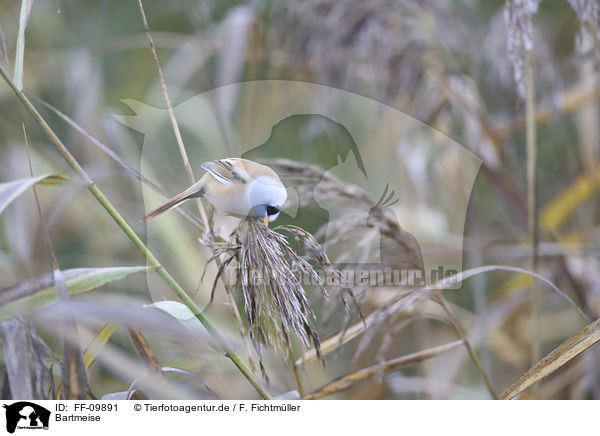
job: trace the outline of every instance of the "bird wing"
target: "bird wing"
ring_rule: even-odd
[[[225,185],[235,183],[236,181],[246,184],[250,177],[248,173],[245,169],[241,159],[223,159],[203,163],[201,166],[204,169],[219,182]]]

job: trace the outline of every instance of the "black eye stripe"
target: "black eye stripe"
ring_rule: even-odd
[[[276,207],[272,206],[267,206],[267,215],[272,215],[276,214],[280,212],[280,209]]]

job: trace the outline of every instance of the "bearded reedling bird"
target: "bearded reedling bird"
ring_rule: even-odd
[[[146,222],[190,199],[203,197],[222,214],[240,217],[253,217],[260,218],[266,225],[277,218],[287,197],[287,192],[279,177],[271,168],[246,159],[238,158],[228,158],[204,163],[200,166],[208,172],[202,178],[184,191],[170,199],[144,217],[141,221]]]

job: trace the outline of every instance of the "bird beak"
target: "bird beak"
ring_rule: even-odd
[[[264,225],[268,227],[269,220],[268,217],[264,217],[266,218],[263,218],[263,223],[266,224]]]

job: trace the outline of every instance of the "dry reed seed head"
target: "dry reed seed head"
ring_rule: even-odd
[[[305,201],[313,198],[313,194],[317,194],[322,201],[329,201],[340,204],[362,205],[368,208],[372,207],[375,203],[371,196],[363,189],[355,185],[345,183],[316,165],[284,159],[267,160],[267,164],[275,169],[284,182],[291,182],[294,187],[298,188],[299,201],[300,205],[305,205]],[[304,195],[310,193],[310,195]]]
[[[312,260],[327,271],[331,270],[331,264],[323,250],[312,235],[300,228],[291,226],[282,226],[278,228],[288,232],[308,250],[308,259],[297,253],[289,244],[285,236],[270,229],[261,222],[252,218],[243,219],[235,232],[236,244],[220,247],[238,260],[237,272],[249,325],[249,336],[253,341],[260,356],[262,343],[268,343],[279,352],[286,355],[290,345],[290,332],[294,333],[307,348],[313,343],[318,355],[322,359],[319,336],[313,324],[315,317],[301,282],[303,275],[320,288],[323,295],[327,295],[322,279],[308,260]]]
[[[463,134],[470,144],[470,150],[474,152],[484,160],[486,164],[493,168],[497,168],[501,165],[499,155],[497,150],[489,137],[484,131],[480,122],[474,117],[460,117],[464,105],[481,114],[487,115],[481,96],[477,88],[477,84],[471,78],[466,75],[453,75],[448,78],[448,84],[452,94],[460,95],[462,101],[453,98],[449,101],[452,106],[452,112],[461,120],[463,128]],[[502,40],[502,50],[506,52],[505,40]],[[505,75],[510,77],[510,73]],[[512,78],[510,82],[512,86]]]
[[[363,231],[370,227],[375,228],[381,233],[382,243],[378,248],[385,264],[399,268],[424,270],[424,263],[419,243],[410,233],[403,230],[389,208],[396,203],[395,193],[389,186],[385,187],[377,202],[364,189],[343,182],[330,175],[317,166],[279,159],[269,164],[277,166],[279,172],[310,184],[310,180],[321,180],[318,186],[328,184],[328,190],[335,193],[329,200],[334,203],[350,204],[370,211],[366,222],[363,214],[356,215],[351,212],[329,221],[317,232],[317,237],[323,237],[326,230],[329,235],[327,242],[327,249],[353,239],[356,233]],[[361,308],[360,304],[372,289],[372,286],[360,287],[352,289],[340,286],[329,289],[336,302],[340,299],[346,311],[342,324],[342,330],[346,330],[352,321],[352,311],[348,300],[349,296],[361,320],[366,324],[366,320]],[[392,326],[398,314],[394,308],[399,304],[390,304],[390,310],[383,310],[374,324],[377,328],[368,330],[375,330],[378,334]],[[328,322],[339,305],[325,305],[322,323]],[[357,355],[366,350],[368,344],[373,343],[376,334],[372,334],[359,348]],[[344,256],[349,252],[344,252],[335,261],[341,263],[345,261]],[[411,290],[399,290],[399,295],[408,296]],[[411,299],[403,308],[415,303],[416,299]]]
[[[533,48],[533,34],[532,17],[537,11],[538,6],[541,0],[506,0],[506,5],[504,11],[504,17],[506,26],[508,31],[507,48],[509,56],[513,64],[514,78],[517,85],[517,90],[520,97],[525,99],[525,69],[528,54]]]
[[[323,236],[326,228],[331,235],[327,243],[329,248],[350,238],[352,232],[363,230],[366,226],[377,228],[382,236],[393,242],[392,248],[402,251],[401,262],[401,267],[423,269],[423,260],[420,246],[418,242],[410,233],[405,231],[397,221],[394,214],[388,208],[396,203],[395,193],[386,185],[378,201],[374,200],[367,191],[355,185],[343,182],[321,168],[315,165],[284,159],[276,159],[267,161],[284,180],[294,180],[294,186],[298,187],[299,203],[303,204],[303,196],[309,192],[302,189],[303,183],[307,186],[312,198],[312,194],[318,192],[319,199],[332,203],[349,205],[369,210],[369,215],[366,223],[363,217],[354,215],[350,213],[327,223],[317,232],[317,236]]]
[[[1,24],[0,26],[0,60],[5,62],[6,64],[8,61],[8,53],[6,47],[6,41],[4,33]]]
[[[428,44],[424,38],[419,25],[419,16],[422,10],[429,9],[429,14],[437,12],[436,2],[430,2],[424,7],[421,2],[397,2],[385,0],[358,1],[353,0],[299,0],[292,2],[275,2],[273,22],[277,22],[276,43],[279,47],[282,40],[291,58],[288,64],[295,64],[297,72],[310,69],[320,81],[332,85],[354,89],[367,88],[378,98],[388,101],[400,94],[414,94],[424,73],[418,60],[428,51]]]
[[[293,235],[296,242],[302,244],[309,252],[311,260],[312,259],[328,273],[335,273],[330,261],[324,249],[317,241],[313,235],[299,227],[290,225],[279,226],[274,229],[277,230],[283,230]],[[326,292],[323,286],[321,286],[321,290],[324,296],[327,296]]]
[[[512,53],[507,49],[511,31],[506,21],[506,10],[502,9],[496,14],[487,28],[487,32],[482,44],[482,54],[480,59],[485,59],[489,73],[488,83],[493,83],[496,95],[498,99],[508,98],[511,102],[515,86],[515,70]],[[535,70],[535,77],[536,95],[543,95],[551,90],[556,93],[560,92],[561,85],[560,76],[560,69],[556,62],[553,48],[540,32],[536,32],[534,27],[533,36],[533,59]],[[483,158],[489,164],[488,154],[479,145],[469,148]],[[479,85],[474,92],[481,92],[482,102],[487,97]],[[478,142],[478,138],[467,136],[469,144]],[[457,109],[456,115],[460,117],[460,109],[457,105],[452,107]],[[480,108],[485,116],[485,104]],[[557,104],[553,100],[552,105]],[[521,98],[519,93],[517,98]]]
[[[503,86],[512,88],[514,82],[514,78],[512,62],[507,49],[508,29],[504,10],[501,10],[494,15],[488,25],[487,33],[482,42],[482,56],[486,63],[490,65],[490,75],[492,80],[503,85]]]
[[[586,52],[594,48],[594,40],[600,40],[600,7],[597,0],[567,0],[576,13],[580,23],[580,28],[576,38],[576,46],[581,53]]]

